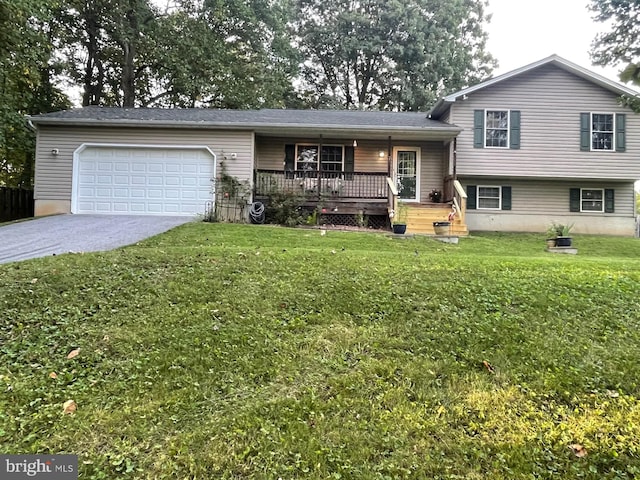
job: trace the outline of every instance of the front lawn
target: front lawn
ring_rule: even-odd
[[[427,238],[396,240],[381,234],[308,230],[199,223],[186,225],[137,245],[107,253],[65,255],[0,266],[0,391],[0,450],[4,453],[78,453],[81,478],[264,478],[421,479],[640,478],[640,243],[638,239],[574,236],[579,256],[545,254],[544,235],[482,234],[449,246]],[[70,399],[78,405],[75,413],[63,414],[63,404]]]

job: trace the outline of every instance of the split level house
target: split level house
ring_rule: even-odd
[[[509,231],[544,231],[551,221],[575,224],[574,232],[632,235],[636,232],[634,182],[640,179],[640,116],[620,103],[621,96],[634,96],[638,93],[555,55],[444,97],[429,112],[411,113],[361,111],[299,110],[132,109],[88,107],[30,117],[37,130],[35,189],[35,215],[66,213],[173,215],[201,214],[224,200],[222,184],[211,180],[223,175],[248,185],[244,206],[256,201],[267,203],[277,195],[293,195],[303,208],[318,210],[324,221],[341,223],[358,217],[375,226],[388,226],[401,201],[406,205],[408,232],[433,234],[432,222],[453,218],[452,232],[463,235],[470,230]]]

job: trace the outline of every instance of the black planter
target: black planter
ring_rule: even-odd
[[[399,224],[393,224],[392,226],[394,235],[395,234],[405,234],[407,226],[406,224],[401,224],[397,223]]]
[[[556,238],[556,246],[559,247],[571,247],[572,245],[572,237],[566,237],[560,236]]]

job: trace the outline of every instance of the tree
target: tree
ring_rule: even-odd
[[[201,106],[233,108],[279,107],[287,104],[287,99],[295,97],[291,81],[297,72],[296,54],[290,43],[286,26],[290,19],[291,11],[287,1],[274,2],[269,0],[207,0],[200,2],[180,0],[172,13],[160,20],[155,61],[153,65],[156,95],[146,100],[146,104],[164,106]]]
[[[148,87],[148,66],[145,61],[147,57],[151,56],[155,45],[153,41],[157,10],[146,0],[65,0],[60,17],[66,28],[57,43],[62,56],[65,60],[66,71],[71,80],[83,87],[82,105],[104,105],[130,107],[136,106],[137,95]]]
[[[35,134],[27,127],[25,115],[44,113],[69,106],[68,98],[52,83],[57,68],[52,60],[51,39],[54,33],[51,20],[54,6],[52,1],[38,0],[0,0],[0,185],[15,187],[28,187],[32,185],[35,147]]]
[[[594,20],[607,24],[611,30],[597,36],[592,44],[591,57],[595,64],[600,65],[623,66],[619,79],[624,82],[630,82],[640,86],[640,24],[638,20],[640,16],[640,3],[636,0],[591,0],[590,8],[595,14]],[[635,98],[627,98],[622,101],[640,112],[640,102]]]
[[[337,0],[330,2],[323,0],[299,0],[295,28],[297,45],[305,58],[303,76],[305,93],[318,106],[364,109],[369,108],[391,110],[416,110],[428,108],[444,91],[451,91],[488,77],[495,65],[493,58],[485,52],[486,35],[482,24],[489,19],[485,14],[486,0]]]

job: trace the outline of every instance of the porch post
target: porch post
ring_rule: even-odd
[[[317,191],[318,203],[321,199],[321,188],[322,184],[321,179],[321,161],[323,142],[323,136],[324,135],[320,134],[319,139],[318,153],[317,164]]]
[[[388,138],[388,177],[393,178],[393,168],[392,147],[392,138],[390,135]]]

